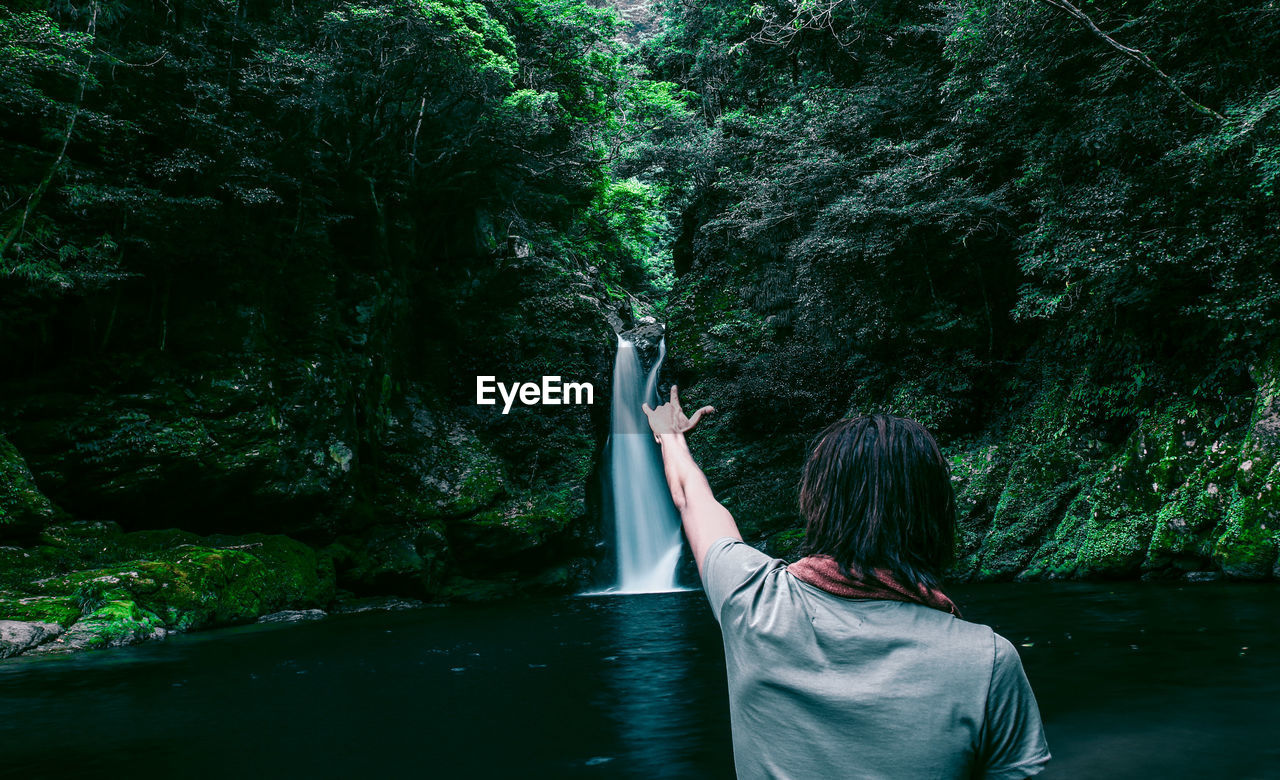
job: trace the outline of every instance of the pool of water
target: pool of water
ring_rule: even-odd
[[[29,778],[174,774],[185,777],[274,776],[356,777],[390,774],[432,777],[731,778],[733,773],[722,651],[717,627],[699,591],[641,596],[584,597],[340,616],[298,625],[241,627],[175,637],[162,643],[75,655],[0,661],[0,775]],[[1280,778],[1280,586],[1239,584],[1165,585],[1129,583],[1110,585],[1010,584],[956,588],[953,594],[969,619],[990,624],[1018,646],[1040,704],[1054,760],[1044,778]]]

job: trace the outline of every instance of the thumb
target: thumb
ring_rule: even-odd
[[[696,425],[705,413],[706,414],[714,413],[715,411],[714,407],[710,406],[704,406],[696,411],[694,414],[689,420],[690,425]]]
[[[651,416],[654,410],[649,406],[647,402],[642,404],[642,410],[646,416]]]

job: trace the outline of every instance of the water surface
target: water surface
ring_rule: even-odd
[[[638,596],[586,597],[342,616],[291,626],[251,626],[176,637],[162,643],[68,656],[0,661],[0,775],[26,778],[174,774],[185,777],[276,776],[346,777],[391,774],[416,777],[729,778],[733,776],[722,651],[717,627],[699,591]],[[1054,760],[1044,778],[1280,778],[1280,718],[1280,587],[1260,585],[1131,585],[990,585],[954,589],[967,618],[991,624],[1018,646],[1040,703]]]

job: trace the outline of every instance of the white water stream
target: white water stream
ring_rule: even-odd
[[[606,449],[609,500],[605,508],[613,523],[617,560],[617,584],[611,593],[650,593],[683,590],[677,583],[676,571],[682,548],[682,533],[678,514],[672,502],[663,469],[660,450],[651,433],[641,406],[647,401],[652,408],[658,406],[657,379],[665,354],[665,340],[660,342],[658,356],[646,373],[634,344],[619,336],[613,375],[610,437]]]

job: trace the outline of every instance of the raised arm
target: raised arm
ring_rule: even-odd
[[[707,550],[715,540],[725,537],[740,540],[741,535],[732,516],[715,498],[706,477],[694,461],[685,437],[705,414],[714,412],[714,408],[709,406],[698,409],[691,418],[685,416],[680,406],[676,387],[672,385],[670,401],[653,410],[646,403],[643,408],[655,437],[661,446],[665,473],[674,503],[681,515],[683,527],[700,573]]]

